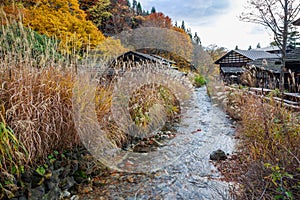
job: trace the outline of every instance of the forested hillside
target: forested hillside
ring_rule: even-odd
[[[29,27],[40,34],[50,36],[55,36],[65,45],[70,47],[83,48],[89,45],[94,48],[106,39],[105,37],[113,36],[122,32],[141,27],[155,27],[171,29],[178,31],[183,34],[188,34],[195,43],[201,44],[200,39],[196,32],[194,37],[190,30],[184,27],[178,28],[172,24],[172,19],[160,12],[156,12],[155,7],[152,7],[151,11],[145,11],[140,3],[135,0],[132,2],[124,0],[78,0],[70,0],[66,1],[62,0],[56,0],[52,1],[44,0],[40,1],[34,0],[13,1],[7,1],[2,2],[3,9],[6,14],[7,19],[21,20],[25,26]]]

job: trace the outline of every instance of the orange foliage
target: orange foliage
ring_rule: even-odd
[[[174,26],[173,25],[172,30],[179,32],[183,34],[187,34],[186,35],[188,34],[185,32],[186,31],[181,28]]]
[[[172,25],[171,18],[167,16],[160,12],[156,12],[158,13],[153,13],[145,17],[145,19],[144,26],[151,27],[170,28],[172,27]]]

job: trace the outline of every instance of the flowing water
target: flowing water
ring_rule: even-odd
[[[222,110],[214,106],[207,94],[205,86],[201,88],[196,89],[192,100],[193,104],[184,115],[182,120],[178,127],[178,132],[182,133],[175,137],[167,148],[180,153],[175,157],[173,161],[157,171],[149,174],[137,173],[113,173],[105,177],[99,177],[99,187],[94,188],[93,192],[80,196],[84,199],[126,199],[130,200],[137,199],[212,199],[216,200],[221,199],[230,199],[228,191],[229,187],[229,183],[220,181],[221,175],[209,160],[210,152],[220,149],[230,154],[234,151],[234,129],[231,121]],[[155,159],[157,163],[165,163],[164,157],[157,156]]]

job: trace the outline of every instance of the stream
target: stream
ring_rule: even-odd
[[[232,122],[224,112],[212,103],[207,94],[206,87],[195,89],[192,101],[193,103],[184,115],[180,123],[177,128],[178,133],[183,133],[177,135],[166,148],[171,151],[180,153],[170,155],[176,155],[172,162],[168,162],[165,166],[152,173],[125,173],[115,172],[108,175],[99,177],[92,192],[80,195],[80,199],[124,199],[128,200],[141,199],[165,199],[169,200],[180,199],[212,199],[216,200],[221,199],[231,199],[228,192],[230,184],[220,180],[221,175],[209,159],[210,152],[221,149],[227,153],[232,154],[235,142],[233,138],[235,129]],[[155,162],[160,163],[165,163],[165,158],[159,155],[159,149],[158,154],[155,158]]]

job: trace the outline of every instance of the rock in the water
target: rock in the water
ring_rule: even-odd
[[[75,182],[76,183],[73,177],[67,177],[61,181],[59,185],[61,189],[66,190],[67,190],[74,186]]]
[[[213,160],[218,160],[216,161],[222,160],[226,160],[227,158],[227,157],[224,151],[220,149],[219,149],[215,151],[213,151],[210,155],[210,159]]]
[[[45,193],[45,189],[43,185],[42,185],[40,186],[39,186],[33,189],[31,189],[30,193],[29,200],[41,200],[43,197]]]

